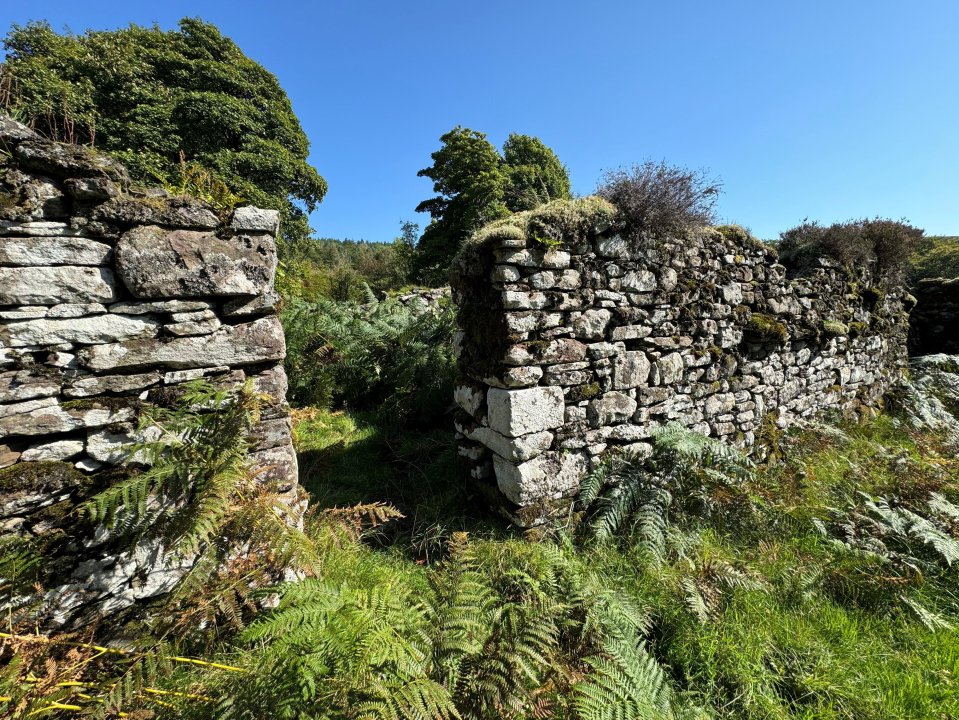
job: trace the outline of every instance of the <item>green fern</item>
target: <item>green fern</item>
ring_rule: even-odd
[[[671,703],[673,696],[667,677],[655,659],[646,650],[643,644],[619,640],[609,643],[602,654],[586,658],[591,670],[587,678],[575,686],[575,707],[580,720],[654,720],[672,718]]]

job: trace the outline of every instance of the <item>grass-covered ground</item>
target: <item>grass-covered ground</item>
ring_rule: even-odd
[[[944,718],[959,716],[959,642],[956,574],[948,559],[954,548],[935,549],[936,539],[902,529],[899,536],[867,504],[884,497],[892,507],[922,508],[931,496],[959,500],[959,462],[933,438],[910,434],[886,417],[863,424],[795,432],[783,442],[784,464],[763,469],[737,486],[712,487],[708,512],[690,512],[674,505],[661,558],[654,557],[642,527],[623,528],[616,540],[597,544],[586,537],[558,535],[560,553],[574,566],[600,575],[603,585],[643,610],[646,621],[644,640],[675,691],[674,710],[697,708],[716,717],[767,718]],[[302,480],[317,504],[329,507],[384,500],[401,508],[407,519],[378,537],[376,548],[362,551],[370,564],[387,566],[395,581],[411,589],[444,574],[449,542],[471,542],[498,565],[515,563],[514,572],[525,572],[523,554],[551,553],[531,545],[519,553],[505,526],[481,512],[481,505],[455,479],[446,431],[404,434],[401,441],[363,416],[314,411],[301,413],[296,428]],[[560,653],[551,659],[560,675],[575,676],[583,661]],[[959,518],[929,511],[922,515],[954,535]],[[506,713],[502,717],[534,717],[532,705],[522,712]],[[567,718],[554,698],[551,712]]]

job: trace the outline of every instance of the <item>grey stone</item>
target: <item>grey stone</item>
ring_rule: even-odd
[[[514,462],[523,462],[541,454],[550,448],[554,437],[553,433],[546,431],[531,433],[518,438],[509,438],[488,427],[477,425],[470,428],[457,423],[456,428],[463,436],[488,448],[501,457]]]
[[[221,321],[214,317],[204,320],[173,323],[164,326],[165,331],[176,336],[196,336],[209,334],[221,327]]]
[[[213,365],[245,365],[283,359],[285,355],[285,342],[282,327],[277,317],[266,317],[247,323],[231,326],[224,326],[210,335],[168,339],[148,339],[93,346],[81,350],[77,357],[83,365],[97,372],[115,370],[132,370],[154,366],[182,369],[205,367]]]
[[[82,202],[98,202],[114,197],[119,194],[119,188],[109,178],[101,177],[99,178],[69,178],[64,183],[64,187],[73,198]]]
[[[280,295],[274,290],[268,290],[268,291],[250,300],[244,298],[228,301],[224,304],[222,316],[226,318],[239,317],[264,314],[270,312],[280,302]]]
[[[627,272],[622,279],[622,287],[624,290],[642,293],[652,291],[656,289],[658,285],[655,274],[647,269]]]
[[[112,247],[104,243],[80,238],[32,237],[7,238],[0,242],[0,265],[25,266],[56,266],[60,265],[103,266],[109,263]]]
[[[0,114],[0,148],[9,151],[15,145],[27,140],[40,140],[40,136],[25,125],[8,116]]]
[[[212,230],[219,226],[219,219],[209,206],[202,202],[194,199],[180,198],[168,200],[160,200],[152,198],[115,197],[95,207],[91,214],[91,219],[118,225],[141,226],[161,226],[173,228]]]
[[[539,432],[559,427],[565,422],[565,405],[563,390],[557,387],[536,387],[532,388],[506,390],[491,387],[487,393],[488,421],[490,428],[506,436],[514,438],[526,434]]]
[[[61,440],[31,445],[22,455],[20,460],[25,462],[44,461],[61,461],[73,458],[81,454],[84,450],[84,442],[80,440]]]
[[[41,318],[46,316],[50,309],[45,306],[23,306],[8,310],[0,311],[0,319],[7,320],[15,320]]]
[[[271,289],[277,261],[275,242],[268,236],[238,236],[225,240],[208,233],[184,230],[167,231],[155,226],[136,227],[122,236],[116,248],[116,264],[119,275],[129,291],[138,298],[145,298],[259,295]]]
[[[482,416],[482,411],[485,407],[485,388],[477,384],[457,385],[454,390],[454,400],[459,407],[472,417],[477,420]]]
[[[287,492],[296,486],[298,473],[297,457],[292,445],[288,443],[285,445],[251,453],[249,459],[255,477],[258,484],[272,487],[277,492]]]
[[[631,419],[637,408],[637,404],[634,399],[623,393],[613,391],[607,393],[600,398],[592,400],[587,407],[587,419],[591,427],[597,427],[626,422]]]
[[[502,298],[503,307],[509,309],[540,309],[548,305],[548,300],[545,294],[539,292],[533,293],[510,291],[503,291]]]
[[[59,267],[0,267],[0,305],[55,305],[65,303],[108,303],[117,299],[117,283],[112,271],[107,268],[63,266]]]
[[[14,221],[0,220],[0,236],[55,237],[72,237],[84,235],[82,229],[70,226],[66,223],[58,221]]]
[[[591,340],[600,340],[604,337],[606,329],[611,319],[611,315],[610,311],[603,309],[598,310],[586,310],[579,317],[572,321],[571,325],[574,336],[580,339]]]
[[[9,323],[0,327],[0,343],[12,347],[35,346],[47,346],[69,343],[88,345],[119,342],[139,338],[155,337],[159,331],[159,325],[156,321],[128,316],[111,314],[106,314],[82,318],[56,319],[45,318]]]
[[[254,428],[250,439],[251,447],[254,452],[278,447],[289,444],[292,433],[291,419],[286,417],[261,420]]]
[[[640,325],[624,325],[614,328],[611,334],[611,340],[616,341],[621,341],[635,339],[642,339],[648,337],[652,331],[651,327]]]
[[[277,210],[265,209],[250,206],[246,206],[235,209],[230,221],[230,227],[237,231],[267,232],[275,236],[279,233],[280,215]]]
[[[536,385],[543,376],[543,369],[537,366],[529,366],[525,367],[516,367],[510,368],[503,373],[502,378],[503,384],[507,387],[511,388],[516,387],[526,387]]]
[[[666,385],[671,385],[680,381],[682,378],[684,367],[684,361],[682,356],[678,353],[671,353],[659,359],[656,364],[660,374],[660,383]]]
[[[49,373],[37,374],[28,370],[0,373],[0,403],[9,403],[55,396],[60,393],[60,378],[58,373],[54,374]]]
[[[571,496],[578,489],[580,480],[587,473],[589,466],[588,454],[577,452],[549,452],[517,465],[497,455],[493,457],[495,475],[499,489],[514,504],[522,506],[548,499],[557,499]]]
[[[88,303],[84,304],[62,304],[51,307],[45,316],[48,318],[75,318],[106,313],[107,311],[105,306],[99,303]]]
[[[613,387],[620,390],[638,387],[646,384],[649,377],[651,364],[643,351],[627,351],[617,356],[614,364]]]
[[[140,374],[123,375],[89,376],[78,377],[69,381],[63,389],[63,393],[66,397],[73,398],[88,397],[112,393],[126,393],[147,388],[160,383],[160,374],[153,372]]]
[[[612,258],[627,258],[629,255],[629,247],[626,241],[620,235],[614,235],[609,237],[601,237],[596,240],[596,254],[601,257]]]
[[[130,421],[135,417],[135,409],[131,406],[107,406],[95,403],[88,408],[65,409],[52,399],[19,403],[19,412],[10,412],[15,406],[0,406],[0,437],[11,436],[34,436],[69,432],[82,429],[107,426],[114,423]],[[30,407],[34,402],[38,405]]]
[[[213,307],[211,302],[200,300],[161,300],[149,302],[122,302],[111,305],[108,310],[113,313],[132,315],[152,313],[175,313],[201,311]]]
[[[14,155],[20,167],[57,178],[80,177],[104,177],[126,184],[129,180],[129,176],[125,168],[117,161],[86,146],[57,143],[51,141],[38,139],[21,141],[14,150]]]

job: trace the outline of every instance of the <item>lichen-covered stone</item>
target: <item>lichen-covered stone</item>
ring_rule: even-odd
[[[118,285],[112,270],[102,267],[61,266],[57,267],[0,267],[0,305],[55,305],[65,303],[110,303],[118,298]]]
[[[11,347],[60,345],[64,343],[90,345],[112,343],[139,338],[153,337],[157,335],[160,325],[154,320],[114,314],[102,314],[79,318],[59,319],[44,318],[9,323],[0,327],[0,344]]]
[[[505,436],[514,437],[559,427],[565,422],[564,399],[562,389],[555,387],[538,387],[534,388],[508,390],[495,388],[490,388],[487,394],[488,419],[489,427]]]
[[[636,400],[621,392],[611,391],[599,398],[592,400],[587,407],[587,419],[592,427],[605,426],[625,422],[631,419],[637,408]]]
[[[92,240],[79,238],[29,237],[22,238],[5,238],[0,244],[0,265],[19,266],[55,266],[60,265],[103,266],[108,264],[113,250],[110,245]]]
[[[239,366],[283,359],[285,355],[285,340],[279,320],[273,316],[238,325],[222,327],[210,335],[169,339],[149,339],[91,346],[80,351],[78,358],[83,365],[93,371],[132,370],[154,366],[184,369],[218,365]]]
[[[118,274],[129,291],[136,297],[146,299],[170,297],[187,297],[259,295],[271,288],[276,266],[276,243],[268,236],[237,236],[226,240],[207,233],[184,230],[168,231],[156,226],[141,226],[133,229],[123,235],[116,247]]]

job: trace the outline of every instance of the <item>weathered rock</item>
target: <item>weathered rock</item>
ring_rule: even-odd
[[[634,399],[623,393],[612,391],[590,402],[587,408],[587,418],[592,428],[626,422],[631,419],[637,408],[637,404]]]
[[[64,186],[68,193],[75,199],[82,202],[95,202],[104,200],[114,197],[119,194],[119,189],[113,181],[105,177],[91,177],[87,178],[71,178],[64,181]]]
[[[9,403],[39,398],[51,397],[60,393],[60,380],[59,373],[50,373],[36,374],[28,370],[22,371],[12,371],[0,373],[0,403]]]
[[[592,340],[599,340],[603,339],[607,327],[611,319],[611,314],[609,310],[601,309],[597,310],[589,310],[585,311],[577,318],[571,324],[574,336],[579,339]]]
[[[222,313],[222,317],[229,318],[265,314],[273,310],[280,300],[279,294],[275,290],[270,290],[252,299],[248,300],[244,298],[227,301],[224,305]]]
[[[78,356],[82,364],[95,372],[128,369],[132,370],[152,366],[162,366],[177,369],[184,369],[218,365],[239,366],[283,359],[285,355],[285,344],[282,327],[276,317],[265,317],[246,324],[222,327],[211,335],[181,338],[136,340],[113,344],[97,345],[82,349]]]
[[[275,236],[279,233],[280,217],[279,211],[246,206],[235,209],[230,221],[230,227],[239,232],[266,232]]]
[[[5,115],[0,115],[0,148],[9,151],[18,143],[28,140],[39,140],[40,136],[25,125]]]
[[[160,300],[149,302],[122,302],[113,304],[108,308],[111,313],[134,315],[152,313],[171,313],[201,311],[213,307],[211,302],[199,300]]]
[[[651,364],[643,351],[628,351],[618,355],[615,361],[613,375],[613,386],[619,390],[639,387],[646,384],[649,377]]]
[[[679,382],[683,376],[684,362],[683,357],[678,353],[672,353],[659,359],[656,364],[660,374],[660,384],[669,385]]]
[[[159,383],[161,378],[158,372],[149,372],[149,373],[125,375],[85,376],[72,379],[64,386],[63,393],[68,398],[78,398],[95,396],[107,394],[121,394],[144,389]]]
[[[116,248],[118,273],[129,291],[139,298],[258,295],[270,289],[276,266],[276,243],[268,236],[240,236],[224,240],[210,234],[185,230],[167,231],[155,226],[136,227],[123,235]]]
[[[221,327],[221,322],[216,317],[205,319],[204,320],[180,322],[168,324],[163,327],[165,331],[175,336],[191,336],[206,335],[211,333]]]
[[[172,228],[183,228],[209,230],[217,228],[220,220],[207,204],[193,199],[183,198],[172,200],[159,200],[151,198],[115,197],[95,207],[91,214],[93,220],[124,226],[162,226]]]
[[[114,423],[130,421],[135,417],[135,409],[132,405],[111,407],[98,403],[93,403],[87,408],[73,407],[64,408],[49,398],[53,402],[47,402],[43,400],[20,403],[19,412],[10,412],[18,406],[0,406],[0,433],[0,437],[45,435],[69,432],[89,428],[103,427]],[[33,402],[40,405],[30,407]]]
[[[112,251],[112,246],[83,238],[25,237],[23,238],[5,238],[0,244],[0,265],[25,266],[53,266],[62,265],[103,266],[108,264]]]
[[[37,346],[51,346],[65,343],[89,345],[118,342],[138,338],[154,337],[158,334],[160,325],[153,320],[114,314],[105,314],[87,317],[66,319],[55,319],[45,318],[8,323],[4,326],[0,326],[0,344],[10,347]]]
[[[480,443],[491,450],[499,456],[513,462],[523,462],[539,455],[548,450],[552,443],[554,435],[550,432],[546,431],[532,433],[516,438],[509,438],[488,427],[478,425],[471,427],[457,424],[456,428],[463,436]]]
[[[60,267],[0,267],[0,305],[55,305],[63,303],[108,303],[117,299],[117,283],[112,271],[107,268],[64,266]]]
[[[22,455],[20,460],[24,462],[49,461],[59,461],[71,459],[81,454],[84,450],[84,442],[80,440],[61,440],[31,445]]]
[[[488,420],[489,427],[503,435],[514,438],[523,435],[560,427],[565,421],[565,404],[562,389],[557,387],[537,387],[533,388],[509,390],[490,388],[487,394]]]
[[[576,452],[564,453],[550,452],[518,465],[513,463],[497,455],[493,456],[494,469],[499,490],[514,504],[522,506],[548,499],[555,499],[572,495],[578,487],[581,479],[589,468],[588,454]]]
[[[64,144],[43,140],[28,140],[21,141],[14,150],[14,155],[20,167],[57,178],[78,177],[105,177],[123,184],[128,183],[129,177],[125,167],[116,161],[85,146]]]
[[[297,457],[292,445],[288,444],[251,453],[249,457],[252,465],[258,469],[256,480],[258,484],[271,486],[277,492],[283,493],[291,490],[296,484],[296,479],[298,474]]]
[[[44,316],[48,318],[77,318],[92,315],[102,314],[107,312],[106,307],[99,303],[95,303],[75,304],[69,303],[50,307],[48,312]]]

